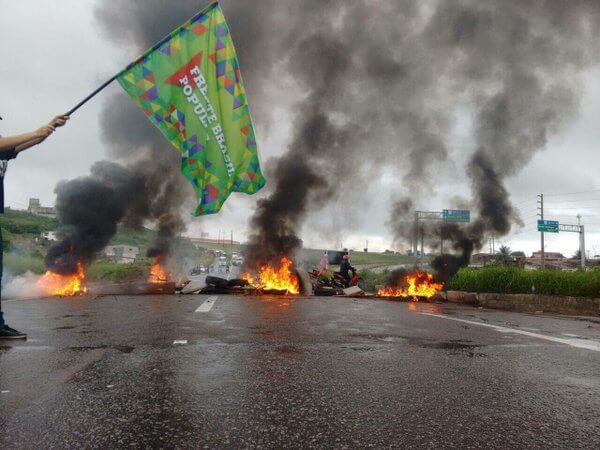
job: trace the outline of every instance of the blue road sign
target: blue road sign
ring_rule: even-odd
[[[557,221],[543,220],[538,220],[538,230],[539,232],[543,232],[558,233],[559,231],[559,222]]]
[[[470,223],[470,210],[453,210],[443,209],[443,219],[449,222],[466,223]]]

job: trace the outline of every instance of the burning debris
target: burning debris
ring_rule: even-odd
[[[79,260],[76,264],[77,269],[75,274],[68,274],[64,275],[59,273],[48,271],[37,281],[38,286],[45,294],[53,296],[73,296],[86,294],[88,290],[85,284],[85,276],[82,263]]]
[[[386,297],[410,299],[413,301],[418,301],[422,299],[431,299],[442,291],[444,284],[435,282],[432,274],[424,272],[416,268],[411,274],[404,271],[397,271],[393,272],[386,286],[379,289],[376,295],[379,297]]]
[[[265,265],[260,268],[259,273],[256,279],[246,272],[241,278],[247,281],[249,285],[262,292],[275,292],[295,295],[300,294],[300,283],[298,277],[294,272],[292,259],[283,257],[277,267]]]
[[[167,283],[172,281],[172,275],[165,268],[162,263],[162,257],[156,257],[153,264],[152,263],[150,274],[148,280],[151,283]]]

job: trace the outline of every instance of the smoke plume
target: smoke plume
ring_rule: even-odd
[[[247,261],[251,267],[296,252],[302,245],[300,234],[308,214],[334,201],[350,203],[364,191],[366,183],[392,168],[397,175],[399,203],[390,202],[390,226],[398,240],[409,241],[414,235],[414,210],[437,193],[436,169],[447,162],[462,170],[471,182],[473,223],[466,227],[449,224],[427,225],[425,233],[449,240],[454,254],[434,262],[447,275],[468,262],[472,249],[480,247],[487,234],[505,235],[519,220],[505,188],[506,178],[516,174],[563,124],[578,110],[578,74],[597,60],[600,25],[600,4],[593,0],[500,0],[382,0],[377,2],[366,0],[229,0],[223,4],[237,48],[254,117],[265,130],[274,120],[271,105],[292,100],[292,133],[284,155],[270,163],[269,196],[260,200],[250,223],[251,233]],[[105,1],[98,6],[97,17],[109,35],[130,48],[144,49],[198,10],[197,1],[133,0],[124,5]],[[157,145],[150,124],[140,124],[145,118],[130,106],[115,115],[107,114],[104,121],[109,140],[120,151]],[[454,149],[452,138],[458,116],[470,124],[471,148]],[[110,101],[111,111],[120,102]]]
[[[93,165],[89,176],[59,183],[55,190],[57,197],[56,207],[59,219],[63,226],[61,230],[61,240],[50,248],[45,260],[46,266],[55,273],[72,274],[77,271],[77,264],[80,260],[85,265],[89,264],[95,257],[110,241],[115,234],[120,223],[136,228],[147,222],[157,223],[157,236],[155,242],[148,252],[148,256],[169,258],[172,252],[173,238],[185,229],[180,216],[177,212],[182,202],[179,186],[182,182],[173,177],[166,176],[155,166],[160,157],[149,150],[148,154],[127,165],[104,161],[98,162]]]

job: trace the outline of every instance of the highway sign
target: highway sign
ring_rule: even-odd
[[[558,233],[559,231],[559,222],[557,221],[543,220],[538,220],[538,230],[539,232],[543,232]]]
[[[448,222],[465,223],[470,223],[470,210],[453,210],[443,209],[443,219]]]

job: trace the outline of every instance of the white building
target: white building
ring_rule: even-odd
[[[139,255],[140,251],[139,247],[127,245],[113,245],[111,246],[107,246],[104,251],[106,258],[116,263],[122,264],[133,263]]]
[[[29,201],[28,212],[29,212],[35,215],[52,218],[56,218],[57,214],[55,208],[51,207],[47,207],[41,206],[40,200],[36,198],[30,198]]]
[[[57,241],[58,239],[55,231],[50,231],[46,232],[43,232],[41,236],[43,240],[48,241]]]

